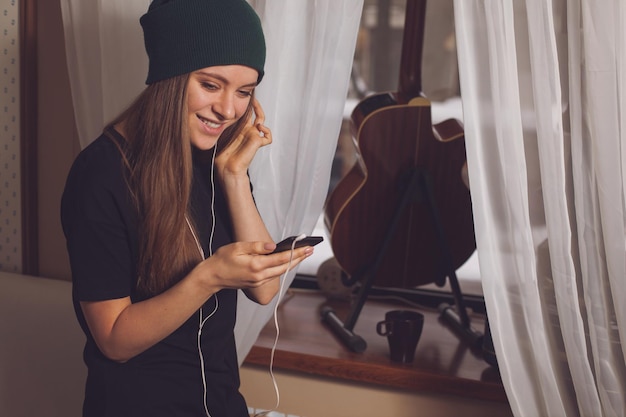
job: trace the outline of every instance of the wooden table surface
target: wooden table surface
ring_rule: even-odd
[[[473,351],[442,322],[437,311],[415,307],[397,301],[368,299],[357,321],[354,332],[365,339],[368,346],[364,353],[355,353],[346,348],[325,324],[321,322],[319,311],[325,304],[333,307],[341,319],[345,319],[349,310],[349,302],[340,300],[329,300],[317,290],[290,289],[278,309],[278,319],[280,334],[274,358],[274,368],[328,377],[398,388],[418,392],[427,391],[499,402],[508,402],[497,370],[482,359],[480,351]],[[420,311],[425,315],[424,328],[416,350],[414,363],[400,364],[389,361],[387,339],[376,334],[376,323],[384,319],[385,311],[400,309]],[[270,319],[246,359],[245,363],[268,366],[276,333],[274,321]],[[482,332],[484,325],[484,317],[471,315],[472,327]]]

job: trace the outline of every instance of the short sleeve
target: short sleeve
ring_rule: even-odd
[[[108,137],[101,137],[80,153],[69,173],[61,204],[61,218],[69,256],[75,297],[80,301],[96,301],[126,297],[131,295],[136,279],[136,227],[130,198],[123,171],[121,156],[118,149]]]

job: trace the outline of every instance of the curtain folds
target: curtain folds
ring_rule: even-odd
[[[257,90],[257,96],[266,113],[266,123],[273,131],[274,144],[261,150],[250,170],[255,192],[255,200],[273,238],[278,240],[289,235],[311,232],[321,212],[328,188],[332,161],[341,124],[362,8],[364,0],[270,0],[250,0],[261,18],[266,37],[267,51],[266,76]],[[150,0],[60,0],[63,16],[68,68],[80,141],[83,147],[98,136],[103,126],[129,104],[144,87],[147,64],[139,18],[148,8]],[[241,293],[235,332],[240,363],[244,360],[262,328],[273,314],[273,305],[262,307],[248,301]],[[286,277],[285,290],[293,279],[293,272]]]
[[[64,28],[67,63],[79,140],[83,148],[100,134],[104,125],[120,113],[145,86],[148,64],[143,42],[143,35],[138,19],[148,8],[150,0],[92,0],[88,1],[68,0],[60,0]]]
[[[484,293],[502,378],[515,416],[626,416],[626,310],[621,300],[626,296],[624,136],[624,74],[626,5],[617,0],[600,3],[583,0],[526,1],[522,0],[455,0],[455,13],[468,162],[475,219],[477,244]]]
[[[249,170],[254,184],[256,202],[267,226],[276,241],[288,236],[312,232],[321,213],[328,189],[332,163],[341,126],[363,4],[363,0],[297,0],[257,0],[251,2],[261,17],[268,47],[266,75],[258,90],[258,96],[266,111],[267,124],[272,128],[274,141],[271,146],[261,149]],[[240,296],[236,333],[240,363],[254,343],[262,327],[273,315],[273,303],[266,307],[259,306]],[[283,294],[293,279],[292,272],[286,279]]]

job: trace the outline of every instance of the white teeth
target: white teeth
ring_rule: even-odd
[[[211,128],[219,128],[221,125],[219,123],[215,123],[203,118],[200,118],[201,121],[206,125]]]

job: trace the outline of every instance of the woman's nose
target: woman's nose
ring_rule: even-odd
[[[220,117],[224,120],[230,120],[235,118],[235,108],[233,98],[229,94],[225,93],[220,95],[219,99],[214,103],[213,107],[213,111]]]

